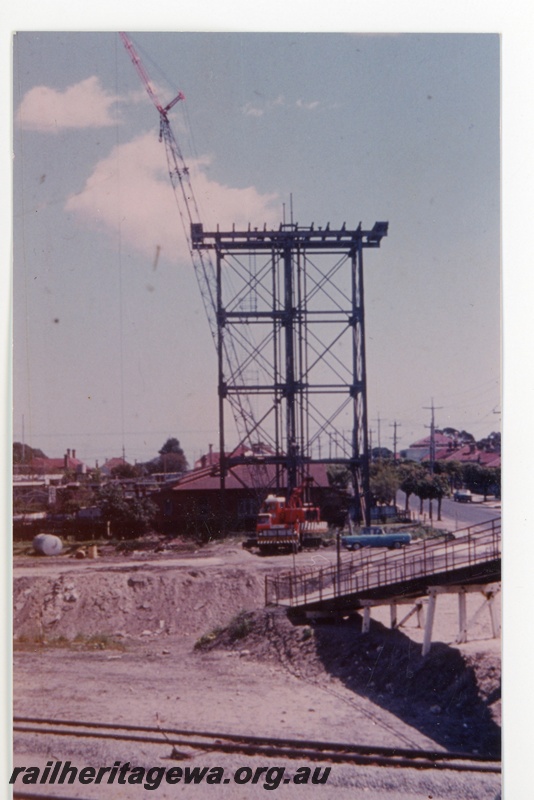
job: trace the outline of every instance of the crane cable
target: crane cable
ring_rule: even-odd
[[[172,129],[167,113],[180,101],[185,99],[181,91],[164,107],[160,101],[138,54],[132,42],[125,32],[118,32],[137,72],[153,104],[159,113],[160,125],[159,139],[164,142],[170,179],[174,192],[185,236],[203,301],[212,337],[216,345],[218,340],[217,315],[217,303],[213,293],[216,282],[216,272],[209,252],[193,248],[191,236],[191,224],[200,223],[200,213],[190,178],[190,172]],[[229,397],[235,422],[242,444],[248,441],[252,444],[251,435],[260,427],[262,420],[256,422],[251,404],[250,397],[237,393],[236,398]],[[225,361],[231,378],[238,374],[238,358],[234,340],[230,337],[224,337],[222,343]],[[252,476],[254,486],[260,488],[257,476]],[[183,200],[183,207],[178,198],[180,193]]]

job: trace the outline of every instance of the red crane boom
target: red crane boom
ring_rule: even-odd
[[[168,118],[168,112],[180,101],[186,98],[181,91],[164,107],[160,101],[138,54],[133,44],[125,32],[118,33],[151,100],[160,115],[160,141],[164,140],[170,177],[188,246],[212,336],[217,347],[218,340],[217,317],[217,287],[216,270],[209,252],[192,248],[191,229],[192,224],[200,222],[200,215],[190,178],[189,169],[186,164]],[[235,421],[241,440],[240,444],[252,441],[252,436],[261,425],[255,419],[249,398],[244,398],[239,395],[232,403]],[[228,374],[228,381],[235,383],[242,370],[237,353],[235,343],[231,337],[226,337],[222,343]],[[258,483],[258,478],[254,474],[253,482]]]

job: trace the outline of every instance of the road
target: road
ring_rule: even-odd
[[[475,496],[473,503],[460,503],[447,499],[443,499],[441,512],[442,518],[439,524],[451,530],[455,530],[487,521],[501,516],[500,502],[492,500],[484,504],[482,497]],[[419,516],[420,502],[417,497],[411,496],[409,506],[413,513],[415,521],[428,522],[429,518],[428,500],[424,502],[424,515]],[[405,493],[399,492],[397,496],[397,505],[403,509],[405,502]],[[434,523],[437,524],[437,502],[433,501],[433,507]]]

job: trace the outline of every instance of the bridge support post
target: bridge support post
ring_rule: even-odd
[[[369,633],[370,629],[371,613],[371,604],[365,604],[364,607],[363,621],[362,628],[362,633]]]
[[[489,611],[492,630],[492,634],[493,638],[498,638],[500,631],[500,626],[497,622],[495,614],[494,602],[497,591],[492,589],[486,592],[485,593],[487,603]]]
[[[459,632],[457,642],[459,643],[463,643],[467,642],[467,623],[466,600],[466,594],[465,589],[461,588],[458,593],[459,615]]]
[[[393,631],[397,626],[397,604],[394,599],[390,604],[390,626]]]
[[[424,633],[424,637],[422,651],[422,655],[426,656],[430,650],[431,642],[437,595],[436,589],[432,588],[429,591],[429,599]]]
[[[423,626],[424,622],[423,601],[421,600],[416,603],[417,623],[418,628],[421,628]]]
[[[476,620],[487,605],[489,611],[493,638],[497,638],[499,634],[499,627],[494,606],[494,600],[501,587],[497,584],[482,585],[467,584],[463,585],[437,586],[428,588],[429,600],[427,618],[425,628],[422,655],[426,655],[430,651],[434,614],[438,594],[458,594],[459,614],[459,631],[455,642],[459,644],[468,642],[468,631],[470,627]],[[467,607],[466,603],[467,593],[481,592],[485,598],[482,605],[471,619],[467,622]]]
[[[370,629],[371,613],[371,608],[389,605],[390,611],[390,620],[391,630],[401,628],[414,614],[417,614],[418,628],[422,627],[424,616],[423,608],[426,601],[424,599],[412,600],[407,601],[402,595],[393,599],[373,600],[361,600],[361,607],[363,611],[362,633],[368,633]],[[402,619],[398,619],[398,605],[412,605],[411,609]]]
[[[424,616],[423,607],[424,603],[424,599],[420,599],[415,602],[413,607],[394,627],[401,628],[415,613],[417,616],[417,627],[420,628],[423,626]]]

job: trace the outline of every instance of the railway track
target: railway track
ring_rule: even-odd
[[[473,772],[499,773],[502,767],[499,760],[477,754],[456,753],[443,751],[385,747],[307,740],[252,736],[225,733],[187,730],[183,729],[35,718],[31,717],[14,717],[14,732],[21,734],[131,742],[142,744],[153,744],[171,747],[171,759],[184,760],[199,752],[238,753],[244,755],[308,760],[344,764]],[[30,799],[34,795],[17,793],[14,797]]]

